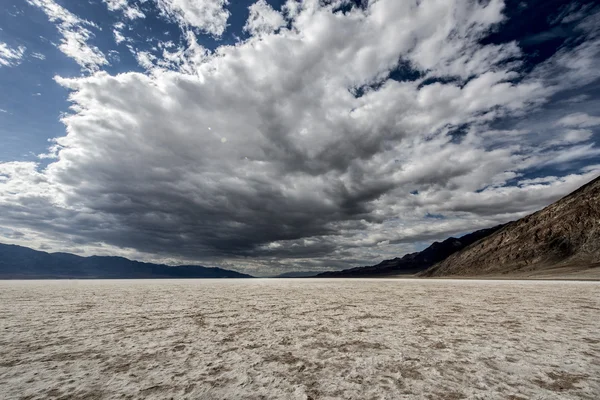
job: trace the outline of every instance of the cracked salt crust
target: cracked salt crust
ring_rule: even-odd
[[[50,281],[0,281],[0,397],[8,399],[73,398],[281,399],[600,399],[600,282],[578,282],[314,279],[269,280],[245,280]]]

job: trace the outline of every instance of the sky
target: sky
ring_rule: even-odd
[[[172,264],[190,263],[228,268],[260,276],[292,271],[321,271],[367,265],[422,249],[432,242],[517,219],[550,204],[600,174],[600,5],[593,1],[409,0],[258,0],[3,0],[0,5],[0,242],[83,255],[111,255]]]

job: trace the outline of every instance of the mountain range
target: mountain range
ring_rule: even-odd
[[[544,276],[556,276],[573,273],[585,278],[600,278],[600,176],[584,186],[542,210],[518,220],[491,228],[477,231],[459,238],[449,238],[441,242],[435,242],[425,250],[389,260],[385,260],[376,265],[321,273],[317,277],[370,277],[404,275],[415,275],[423,277],[466,276]]]
[[[288,272],[277,276],[278,278],[295,277],[368,277],[391,276],[407,274],[423,277],[468,276],[528,276],[576,274],[583,277],[600,277],[600,176],[567,196],[537,212],[513,222],[474,232],[458,238],[451,237],[441,242],[435,242],[422,251],[408,254],[373,265],[317,274],[310,272]],[[172,266],[135,261],[120,257],[93,256],[83,257],[66,253],[49,253],[15,245],[0,244],[0,279],[85,279],[202,278],[252,278],[248,275],[230,270],[192,265]]]
[[[503,225],[477,231],[458,238],[451,237],[441,242],[435,242],[428,247],[424,251],[407,254],[402,257],[383,261],[377,265],[362,267],[357,267],[340,271],[329,271],[317,275],[317,277],[353,277],[376,276],[385,276],[403,274],[414,274],[425,271],[428,268],[477,241],[490,235],[503,227]]]
[[[279,274],[280,275],[273,276],[273,278],[302,278],[315,277],[318,273],[319,272],[311,271],[290,271],[292,272],[287,272]]]
[[[537,212],[506,225],[492,234],[456,253],[424,272],[421,276],[435,277],[440,276],[521,275],[541,276],[540,274],[589,274],[593,268],[598,275],[600,264],[600,176],[567,196]]]
[[[234,271],[218,268],[212,268],[194,265],[168,266],[168,265],[139,262],[120,257],[92,256],[88,258],[66,253],[49,253],[15,245],[0,244],[0,279],[141,279],[164,278],[251,278],[252,276]]]

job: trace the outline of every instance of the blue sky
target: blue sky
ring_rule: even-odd
[[[0,102],[0,109],[7,111],[0,113],[0,133],[6,144],[0,151],[0,161],[31,160],[47,150],[49,139],[64,135],[64,127],[59,121],[60,114],[68,109],[68,92],[55,83],[53,79],[56,75],[67,77],[81,76],[81,68],[74,60],[61,52],[56,45],[61,37],[55,26],[40,9],[21,0],[6,0],[0,6],[0,40],[13,48],[26,47],[26,52],[18,68],[0,68],[0,86],[3,92]],[[130,21],[117,12],[111,12],[102,1],[71,1],[56,1],[56,3],[83,19],[95,22],[99,29],[90,29],[95,36],[89,41],[108,55],[112,51],[116,52],[102,69],[112,74],[130,71],[144,71],[124,43],[115,43],[112,25],[124,20],[132,30],[129,36],[139,50],[150,50],[159,40],[180,43],[182,39],[179,24],[161,17],[155,6],[148,2],[138,5],[146,17]],[[198,42],[212,51],[222,44],[235,44],[237,37],[242,39],[249,36],[242,30],[249,13],[248,7],[254,1],[233,1],[227,7],[231,13],[226,30],[220,38],[209,34],[197,34]],[[281,8],[283,1],[273,1],[272,6]],[[36,58],[34,54],[42,55],[45,59]]]
[[[88,254],[118,254],[140,259],[228,266],[259,275],[290,269],[326,269],[370,263],[420,248],[434,240],[515,219],[552,202],[600,173],[600,72],[600,7],[592,1],[393,2],[346,1],[107,0],[103,1],[7,0],[0,5],[0,179],[1,240],[34,247]]]

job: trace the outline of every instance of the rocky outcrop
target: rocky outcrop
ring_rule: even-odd
[[[528,273],[551,269],[555,272],[561,268],[572,270],[578,268],[584,269],[600,263],[600,176],[574,192],[549,206],[533,214],[508,224],[493,234],[452,255],[424,272],[421,276],[452,276],[497,275],[519,273]]]

